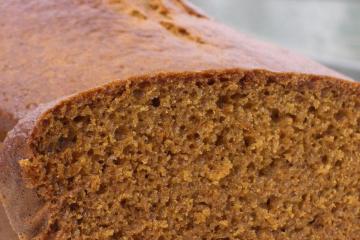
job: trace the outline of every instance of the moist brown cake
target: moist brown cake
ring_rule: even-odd
[[[0,159],[0,189],[3,203],[13,227],[22,239],[223,239],[295,239],[358,239],[360,235],[360,155],[360,85],[329,69],[280,48],[248,38],[213,21],[184,1],[174,0],[155,1],[37,0],[14,0],[0,2],[0,58],[1,68],[0,112],[1,132],[7,133]]]

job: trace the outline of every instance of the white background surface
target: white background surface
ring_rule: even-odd
[[[360,0],[190,0],[214,18],[258,38],[276,43],[285,47],[293,49],[314,59],[320,61],[349,75],[360,81]]]

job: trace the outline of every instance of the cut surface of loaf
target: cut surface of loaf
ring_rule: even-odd
[[[6,136],[0,155],[0,188],[1,198],[13,228],[21,239],[41,240],[84,239],[154,240],[177,239],[254,239],[294,240],[299,239],[358,239],[360,235],[360,85],[329,69],[286,50],[253,40],[216,23],[183,0],[143,1],[14,0],[0,2],[0,45],[5,47],[0,54],[0,134]]]
[[[18,162],[27,187],[36,193],[37,202],[21,215],[31,212],[31,217],[21,225],[27,237],[38,237],[44,239],[356,239],[359,235],[359,172],[360,116],[359,85],[339,80],[288,74],[277,74],[260,71],[244,72],[237,70],[196,74],[169,74],[122,81],[62,102],[41,115],[32,129],[28,150]],[[21,186],[15,185],[18,195],[13,197],[11,209],[22,203]],[[9,146],[23,143],[9,142]]]

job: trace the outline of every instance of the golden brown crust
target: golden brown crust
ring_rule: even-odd
[[[131,76],[160,72],[199,71],[209,69],[239,68],[244,69],[264,69],[276,72],[298,72],[339,77],[344,77],[316,63],[281,48],[253,40],[207,18],[187,4],[180,0],[124,1],[102,1],[92,0],[88,1],[72,0],[43,1],[33,0],[15,0],[0,2],[0,44],[3,48],[0,55],[1,79],[0,110],[14,116],[17,120],[39,104],[104,84],[115,79],[124,79]]]

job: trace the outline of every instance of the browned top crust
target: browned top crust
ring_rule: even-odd
[[[55,99],[95,87],[117,79],[124,79],[131,76],[159,72],[197,71],[211,69],[239,68],[244,69],[264,69],[276,72],[297,72],[340,77],[340,75],[312,61],[305,59],[286,50],[251,39],[213,21],[187,3],[181,0],[46,0],[14,0],[0,2],[0,87],[0,124],[10,130],[8,125],[12,125],[26,113],[41,103],[45,103]]]

